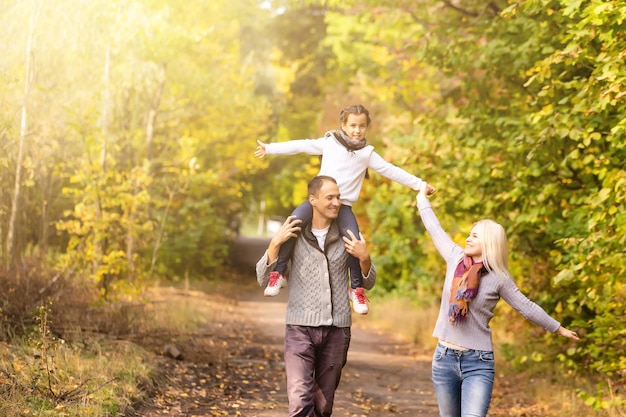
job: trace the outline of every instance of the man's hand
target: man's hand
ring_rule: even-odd
[[[348,230],[347,232],[350,237],[343,237],[346,249],[348,253],[358,259],[359,259],[360,267],[363,275],[368,276],[372,266],[371,259],[367,249],[366,242],[361,233],[358,240],[352,231]]]
[[[356,238],[352,231],[348,230],[347,232],[350,237],[342,237],[345,243],[346,251],[351,255],[358,259],[362,262],[370,259],[369,253],[368,253],[365,239],[363,237],[360,233],[360,239]]]
[[[300,224],[303,222],[294,215],[288,217],[275,234],[271,239],[275,244],[279,246],[288,240],[293,237],[297,237],[301,230]]]
[[[295,216],[289,216],[271,239],[268,249],[268,264],[272,263],[278,257],[278,253],[281,245],[291,238],[296,238],[301,231],[300,224],[303,222]]]
[[[266,144],[263,142],[259,140],[257,140],[258,145],[259,145],[254,153],[254,156],[258,158],[264,158],[266,154]]]

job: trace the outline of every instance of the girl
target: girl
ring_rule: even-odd
[[[258,140],[258,146],[254,156],[262,158],[266,155],[291,155],[301,153],[322,156],[319,174],[332,177],[337,181],[342,201],[342,206],[339,213],[338,222],[342,235],[348,237],[347,230],[352,231],[356,237],[360,237],[357,221],[352,211],[352,206],[358,199],[363,182],[369,168],[390,179],[417,191],[422,183],[421,179],[388,162],[375,152],[373,146],[367,144],[366,133],[371,121],[368,110],[363,105],[351,105],[341,110],[339,117],[341,129],[328,132],[323,138],[315,139],[294,140],[286,142],[266,144]],[[276,268],[270,275],[270,280],[264,292],[264,296],[274,296],[280,294],[280,289],[286,285],[285,271],[296,240],[292,238],[281,246]],[[360,314],[367,314],[369,310],[364,292],[358,259],[350,256],[349,265],[351,284],[349,295],[355,311]],[[307,200],[291,214],[302,220],[302,227],[312,219],[312,209]],[[429,192],[434,193],[435,189],[429,185]]]

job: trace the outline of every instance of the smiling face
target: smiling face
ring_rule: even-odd
[[[366,114],[349,114],[345,122],[341,126],[343,130],[352,140],[359,141],[366,139],[366,131],[368,127],[368,119]]]
[[[472,257],[475,262],[481,262],[483,257],[483,237],[481,235],[485,228],[481,228],[475,225],[471,230],[466,240],[466,245],[464,251],[465,255]]]
[[[309,200],[313,208],[313,223],[316,228],[322,228],[328,226],[332,221],[332,220],[337,218],[341,204],[339,190],[337,184],[331,181],[325,180],[317,193],[310,195]]]

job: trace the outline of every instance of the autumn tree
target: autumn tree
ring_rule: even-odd
[[[492,217],[507,227],[512,251],[511,269],[522,289],[563,322],[587,335],[577,348],[552,344],[527,348],[542,357],[547,351],[557,355],[567,366],[579,369],[578,363],[599,371],[610,385],[618,384],[623,374],[623,339],[617,319],[624,310],[623,267],[620,261],[624,242],[624,108],[623,31],[625,7],[620,1],[582,2],[539,0],[520,2],[414,2],[392,0],[384,1],[323,1],[327,29],[326,41],[347,77],[335,82],[347,84],[346,90],[358,89],[366,101],[380,102],[380,108],[374,107],[374,121],[383,125],[378,144],[383,155],[436,185],[442,193],[432,202],[441,207],[442,221],[458,242],[477,218]],[[415,215],[406,212],[412,209],[414,194],[375,178],[364,189],[367,217],[375,227],[372,240],[378,267],[391,279],[380,282],[386,291],[417,291],[420,296],[432,295],[438,286],[431,277],[443,274]],[[590,394],[587,401],[599,409],[608,405]]]
[[[41,41],[31,99],[33,133],[24,150],[24,166],[29,170],[17,184],[26,185],[17,230],[23,238],[19,253],[29,246],[51,243],[65,271],[89,276],[106,292],[151,272],[173,278],[187,275],[204,276],[206,270],[223,264],[226,259],[226,223],[244,210],[251,192],[250,161],[257,137],[267,130],[269,110],[265,97],[255,95],[254,78],[257,70],[250,50],[240,47],[246,38],[244,28],[259,26],[259,5],[253,1],[171,4],[165,1],[144,0],[115,5],[103,1],[85,2],[44,3],[36,34]],[[13,31],[2,34],[10,47],[1,62],[3,68],[2,109],[13,110],[3,113],[2,146],[12,151],[20,132],[16,117],[23,65],[19,53],[24,47],[31,2],[23,2],[2,10],[0,16]],[[16,179],[6,168],[15,168],[17,154],[2,155],[2,206],[0,210],[3,238],[5,243],[12,194],[7,191]]]

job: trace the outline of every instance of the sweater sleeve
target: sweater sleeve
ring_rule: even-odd
[[[322,155],[323,151],[325,138],[319,138],[317,139],[305,139],[293,140],[285,142],[272,143],[266,144],[265,152],[269,155],[293,155],[301,153],[304,153],[312,155]]]
[[[441,256],[448,262],[457,262],[463,251],[461,247],[452,240],[444,230],[434,212],[430,202],[425,196],[424,198],[421,194],[417,196],[418,208],[422,221],[434,244]]]
[[[369,167],[381,175],[391,180],[403,185],[411,188],[418,191],[423,180],[394,165],[384,159],[377,152],[373,152],[370,156]]]
[[[560,323],[549,315],[538,305],[526,297],[518,288],[511,277],[507,276],[503,278],[504,282],[500,290],[500,295],[505,301],[525,318],[530,321],[550,332],[555,332],[560,328]]]
[[[267,249],[259,260],[256,265],[256,272],[258,285],[262,287],[266,287],[269,281],[269,277],[270,273],[274,268],[277,260],[268,265],[268,254]]]
[[[372,262],[370,269],[367,274],[363,273],[362,272],[363,280],[363,285],[364,289],[371,290],[374,286],[376,282],[377,274],[376,268],[374,264]]]

